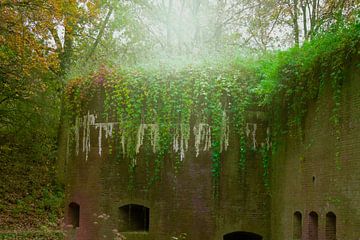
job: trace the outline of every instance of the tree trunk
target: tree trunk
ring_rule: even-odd
[[[308,36],[308,31],[307,27],[308,29],[307,22],[307,18],[306,3],[305,5],[304,0],[301,0],[300,5],[301,3],[301,7],[303,19],[303,25],[304,39],[307,40]]]
[[[298,0],[294,0],[293,3],[293,24],[294,38],[295,46],[299,46],[299,33],[298,16]]]
[[[104,33],[106,27],[109,21],[111,15],[113,11],[113,9],[111,6],[109,10],[103,23],[95,41],[92,47],[87,56],[86,60],[87,60],[92,56],[101,40],[102,37]]]
[[[317,0],[312,0],[312,12],[310,18],[310,33],[309,37],[311,38],[311,36],[312,36],[315,29],[316,22],[316,18],[317,6],[318,8],[317,4]]]
[[[65,184],[65,177],[66,165],[68,154],[67,155],[69,131],[69,119],[65,107],[65,97],[64,93],[65,85],[65,76],[67,72],[71,65],[71,59],[73,55],[73,38],[76,25],[72,22],[68,22],[65,26],[64,46],[61,50],[60,57],[60,68],[58,78],[61,83],[60,96],[60,115],[58,131],[58,140],[57,145],[58,145],[56,170],[58,183]]]
[[[66,109],[65,102],[65,96],[63,91],[65,88],[65,80],[66,74],[70,69],[73,57],[74,47],[74,37],[78,27],[77,23],[72,21],[68,21],[65,26],[64,46],[61,50],[60,57],[60,64],[59,79],[61,82],[60,116],[59,122],[58,135],[58,147],[57,172],[57,176],[58,182],[64,184],[65,182],[66,164],[68,160],[69,154],[68,152],[69,146],[70,127],[71,119]],[[106,27],[109,21],[111,15],[113,11],[113,7],[110,7],[94,43],[87,55],[86,59],[90,58],[95,51],[103,36]]]
[[[60,115],[58,131],[58,139],[57,146],[58,144],[57,155],[57,162],[56,167],[57,179],[58,183],[63,184],[64,186],[65,182],[66,164],[68,160],[68,148],[69,128],[69,119],[66,112],[65,107],[65,100],[64,93],[61,94],[60,105]]]

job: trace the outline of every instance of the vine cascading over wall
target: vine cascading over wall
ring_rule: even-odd
[[[131,160],[129,168],[130,172],[134,171],[141,147],[145,144],[150,145],[153,152],[156,156],[154,173],[154,181],[158,179],[164,156],[172,151],[178,154],[177,160],[179,163],[186,160],[186,154],[189,149],[189,142],[192,134],[194,141],[194,147],[197,158],[201,151],[212,151],[212,172],[214,183],[214,194],[218,196],[221,167],[221,153],[228,150],[231,143],[229,139],[232,134],[238,134],[240,141],[240,153],[239,166],[244,167],[247,145],[254,150],[259,145],[256,140],[257,123],[246,123],[245,112],[251,97],[251,89],[255,83],[254,73],[231,65],[220,71],[216,68],[188,69],[181,71],[170,71],[120,70],[116,72],[102,68],[97,73],[82,80],[78,79],[69,84],[67,94],[70,108],[76,112],[74,128],[75,132],[76,154],[79,154],[81,142],[86,161],[90,150],[90,126],[98,131],[98,154],[102,155],[102,146],[103,136],[107,139],[116,135],[120,140],[121,155]],[[105,89],[104,113],[94,113],[86,112],[95,93],[98,88]],[[97,122],[99,114],[106,122]],[[269,145],[270,131],[265,142]],[[80,131],[82,131],[82,139],[80,139]]]
[[[172,150],[179,154],[179,162],[185,159],[190,137],[194,132],[192,128],[197,125],[197,132],[206,132],[208,137],[206,148],[212,150],[212,170],[216,187],[221,169],[221,151],[226,149],[227,144],[231,147],[231,142],[227,142],[228,136],[235,134],[239,136],[240,148],[239,168],[244,169],[247,151],[256,147],[263,154],[264,175],[268,176],[270,145],[273,152],[277,150],[283,135],[290,130],[295,130],[302,140],[303,124],[309,103],[315,101],[321,93],[326,82],[330,82],[333,90],[333,104],[331,120],[334,124],[336,141],[340,142],[340,124],[341,90],[347,67],[352,60],[359,59],[360,35],[359,21],[347,24],[340,21],[324,33],[320,33],[311,41],[307,42],[300,48],[296,47],[260,60],[256,62],[246,61],[247,66],[229,63],[212,67],[189,67],[180,71],[159,69],[153,70],[135,70],[123,69],[115,72],[102,68],[95,74],[86,78],[78,78],[68,84],[67,92],[70,108],[80,116],[87,115],[88,102],[100,86],[105,88],[105,119],[116,119],[118,128],[114,134],[121,136],[123,155],[136,160],[136,152],[139,136],[144,135],[140,128],[141,124],[156,124],[150,129],[156,129],[158,136],[156,147],[156,171],[159,171],[163,157]],[[272,143],[257,144],[253,136],[256,132],[256,124],[247,125],[244,113],[248,106],[254,104],[254,96],[267,109],[269,125],[271,125],[272,133],[268,131],[267,136],[272,135]],[[336,144],[336,161],[339,162],[339,144]],[[203,149],[197,137],[196,146]],[[89,148],[84,138],[83,149]],[[85,120],[91,123],[95,119],[91,118]],[[91,134],[87,127],[83,132]],[[286,114],[286,123],[281,118]],[[104,125],[98,127],[101,131]]]

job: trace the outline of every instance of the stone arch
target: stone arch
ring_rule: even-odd
[[[80,226],[80,206],[79,204],[75,202],[71,202],[68,206],[68,217],[67,224],[73,226],[73,228],[76,228]]]
[[[308,239],[311,240],[318,240],[318,214],[316,212],[312,211],[309,215],[308,232]]]
[[[127,204],[120,207],[119,208],[119,228],[120,232],[148,232],[149,230],[150,214],[150,209],[147,207],[143,205],[137,204]]]
[[[262,240],[263,238],[262,236],[255,233],[249,232],[240,231],[237,231],[233,232],[227,233],[223,235],[223,240]]]
[[[332,212],[328,212],[326,215],[326,223],[325,230],[326,240],[336,240],[336,215]]]
[[[302,215],[300,211],[296,211],[295,213],[294,211],[293,222],[293,239],[296,240],[300,240],[302,237]]]

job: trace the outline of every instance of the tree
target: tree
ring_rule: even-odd
[[[53,191],[53,179],[58,137],[58,129],[61,124],[62,109],[63,105],[61,99],[67,76],[74,63],[80,59],[89,59],[94,56],[106,33],[109,22],[109,12],[115,4],[109,1],[100,1],[54,0],[45,1],[39,0],[20,0],[14,1],[6,0],[0,2],[0,165],[0,169],[3,173],[0,194],[0,204],[9,210],[5,212],[0,211],[0,218],[20,223],[33,222],[27,218],[11,220],[12,216],[3,216],[8,213],[11,215],[11,201],[15,198],[21,201],[34,201],[25,203],[41,207],[41,203],[35,202],[44,200],[43,192]],[[28,189],[31,182],[36,186],[36,190]],[[16,186],[5,185],[16,182]],[[36,209],[31,208],[33,212],[38,213]],[[32,175],[41,176],[34,179]],[[32,213],[27,216],[37,216]]]

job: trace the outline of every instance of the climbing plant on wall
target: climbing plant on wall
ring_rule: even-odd
[[[342,86],[350,66],[358,61],[360,45],[360,26],[359,22],[346,23],[340,20],[334,24],[326,32],[320,33],[311,41],[306,43],[300,48],[296,47],[289,50],[275,54],[271,54],[260,61],[257,72],[261,80],[254,90],[261,99],[262,105],[268,108],[270,113],[269,120],[272,126],[273,143],[272,150],[276,151],[281,134],[285,132],[294,132],[302,142],[304,120],[307,113],[309,103],[315,101],[323,92],[324,87],[327,86],[331,88],[332,96],[331,116],[330,120],[334,127],[334,133],[336,140],[336,159],[337,163],[339,159],[340,123],[341,121],[340,117]],[[280,118],[286,115],[286,121]]]
[[[172,151],[178,154],[177,165],[186,159],[186,153],[192,146],[196,157],[204,151],[211,151],[212,170],[215,197],[219,192],[218,188],[222,164],[221,160],[222,152],[228,150],[230,135],[237,135],[240,143],[239,169],[244,169],[247,152],[251,150],[260,150],[263,160],[265,185],[269,187],[270,163],[270,150],[276,150],[281,134],[289,129],[297,130],[298,136],[302,139],[303,122],[307,112],[308,104],[319,96],[326,82],[330,83],[333,94],[332,121],[335,127],[336,139],[340,139],[340,116],[341,88],[349,61],[359,55],[360,28],[358,23],[340,26],[336,25],[328,32],[321,34],[300,48],[296,47],[287,51],[265,56],[256,61],[237,61],[208,65],[189,66],[179,69],[169,67],[155,68],[122,68],[116,69],[103,67],[91,75],[73,80],[68,86],[68,97],[71,109],[79,116],[85,115],[95,92],[102,88],[105,93],[104,106],[105,111],[103,115],[106,120],[118,124],[117,132],[123,157],[130,159],[129,170],[134,173],[139,153],[147,143],[155,156],[154,169],[150,182],[159,180],[164,157]],[[253,136],[253,145],[246,140],[250,133],[249,126],[246,122],[246,110],[251,106],[260,106],[269,113],[268,120],[267,141],[257,149],[256,140]],[[194,146],[188,145],[192,136]],[[256,133],[256,125],[254,125],[252,135]],[[272,136],[272,142],[268,139]]]
[[[229,148],[230,128],[244,140],[245,120],[244,114],[252,88],[256,81],[252,72],[236,63],[232,63],[228,65],[211,66],[190,66],[181,70],[169,69],[149,69],[139,68],[135,69],[125,68],[111,70],[104,67],[95,73],[82,79],[75,79],[69,84],[67,93],[70,108],[79,116],[86,115],[95,92],[102,88],[105,93],[104,106],[105,111],[103,115],[107,122],[116,122],[118,126],[117,131],[120,141],[119,147],[124,157],[130,159],[129,171],[133,172],[136,166],[138,154],[145,144],[151,145],[151,149],[155,157],[153,178],[149,182],[153,182],[159,179],[163,158],[171,151],[178,153],[177,163],[185,161],[190,139],[193,135],[193,148],[197,158],[203,151],[211,151],[212,171],[214,182],[214,194],[217,195],[221,168],[221,154]],[[245,147],[245,141],[241,146],[243,152]]]

